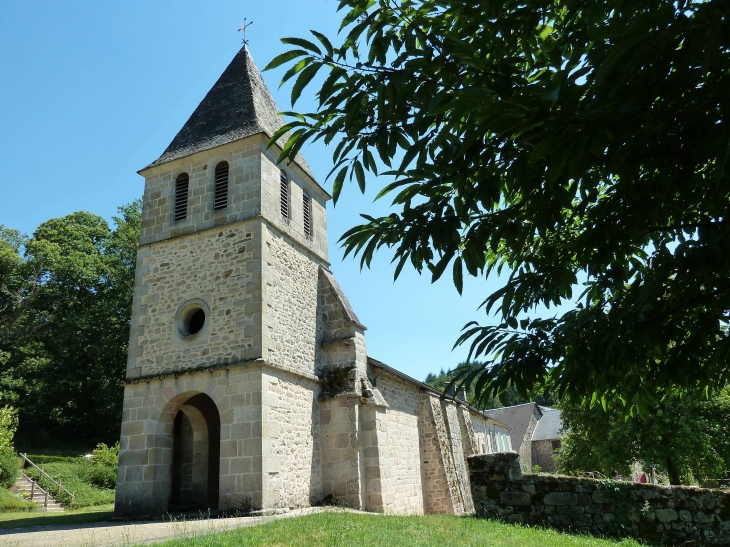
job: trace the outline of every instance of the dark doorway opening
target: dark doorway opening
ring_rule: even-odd
[[[175,512],[183,512],[205,510],[217,511],[218,505],[220,454],[220,418],[216,405],[207,394],[198,394],[189,398],[179,409],[174,419],[173,428],[173,455],[171,488],[169,510]]]

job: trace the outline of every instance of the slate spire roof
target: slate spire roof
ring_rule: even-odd
[[[278,114],[279,110],[249,52],[244,45],[217,81],[161,156],[147,167],[154,166],[256,134],[263,133],[269,137],[284,124],[283,118]],[[299,153],[295,161],[308,175],[315,179],[304,158]],[[287,134],[278,141],[281,147],[286,142]]]

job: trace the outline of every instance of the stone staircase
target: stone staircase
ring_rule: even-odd
[[[55,499],[30,478],[22,472],[20,478],[16,481],[15,486],[19,492],[24,493],[27,499],[40,505],[41,509],[50,512],[60,512],[64,511],[64,507],[59,504]]]

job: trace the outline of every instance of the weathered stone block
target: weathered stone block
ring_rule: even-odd
[[[529,506],[531,503],[531,495],[526,492],[502,492],[500,495],[500,499],[501,503],[508,505],[519,506]]]
[[[609,503],[610,499],[605,493],[600,490],[595,490],[592,494],[592,498],[595,504],[602,504]]]
[[[570,492],[552,492],[544,496],[543,503],[546,505],[577,505],[578,501],[577,494]]]
[[[560,526],[570,526],[572,523],[572,517],[568,515],[556,515],[549,517],[555,525]]]
[[[700,524],[709,523],[715,521],[715,515],[712,513],[707,513],[703,511],[694,511],[693,517],[693,521]]]
[[[579,505],[572,506],[560,505],[561,506],[556,506],[557,510],[557,514],[568,514],[573,516],[582,514],[585,512],[583,507]]]
[[[674,521],[679,517],[675,509],[669,508],[667,509],[657,509],[655,512],[657,520],[661,523],[666,523]]]

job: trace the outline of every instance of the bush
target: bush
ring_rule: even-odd
[[[87,482],[92,485],[105,489],[113,489],[116,487],[117,471],[117,467],[113,467],[105,465],[95,465],[93,464],[88,466],[85,475]]]
[[[84,461],[83,457],[56,456],[46,455],[32,455],[28,454],[27,457],[34,463],[38,465],[44,465],[50,463],[76,463]]]
[[[120,447],[119,441],[116,444],[109,448],[105,443],[99,443],[96,448],[92,452],[92,456],[91,460],[94,465],[104,466],[117,469]]]
[[[20,459],[11,448],[5,448],[0,449],[0,487],[9,488],[14,484],[19,474],[20,468]]]

